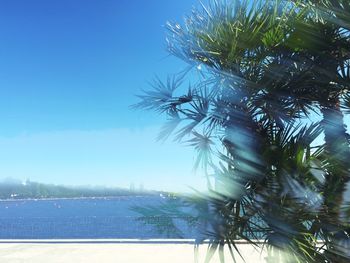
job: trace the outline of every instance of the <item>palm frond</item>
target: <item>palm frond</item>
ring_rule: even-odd
[[[144,94],[138,96],[141,101],[131,107],[138,108],[146,110],[155,110],[161,112],[166,112],[173,109],[175,105],[174,106],[173,95],[174,91],[182,84],[183,79],[176,76],[168,76],[166,83],[162,82],[157,76],[151,84],[152,89],[143,91]]]

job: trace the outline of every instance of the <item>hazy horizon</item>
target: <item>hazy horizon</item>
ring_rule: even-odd
[[[80,189],[78,188],[99,189],[119,189],[123,190],[142,191],[170,192],[179,193],[179,194],[184,193],[184,194],[189,193],[194,193],[192,188],[189,188],[178,191],[164,190],[159,189],[149,188],[143,183],[132,182],[128,185],[98,184],[88,184],[78,183],[76,184],[58,183],[42,182],[29,179],[31,178],[21,179],[12,177],[8,177],[0,180],[0,185],[26,185],[31,183],[54,186],[60,187],[75,188]]]

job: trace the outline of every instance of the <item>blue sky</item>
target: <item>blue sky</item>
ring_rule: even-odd
[[[159,143],[155,139],[164,119],[154,113],[131,110],[129,106],[138,101],[135,95],[148,86],[155,74],[163,78],[184,68],[182,62],[168,55],[165,46],[165,21],[182,21],[184,15],[189,13],[193,5],[198,5],[197,0],[57,0],[13,0],[0,2],[0,180],[11,177],[48,183],[82,185],[104,185],[129,187],[130,183],[144,184],[146,188],[179,191],[189,190],[188,186],[204,188],[206,182],[200,173],[194,174],[192,170],[195,154],[191,148],[171,142]]]
[[[194,0],[173,1],[169,0],[62,0],[58,1],[36,0],[0,1],[0,121],[0,179],[10,177],[50,183],[84,185],[108,185],[128,187],[130,183],[143,184],[148,188],[170,190],[186,190],[188,185],[200,188],[205,184],[201,174],[193,175],[192,168],[194,154],[191,149],[171,142],[158,143],[154,140],[164,119],[153,113],[130,110],[129,106],[137,101],[135,96],[156,74],[163,78],[169,73],[180,71],[184,66],[179,60],[168,56],[165,47],[164,25],[167,20],[179,21],[198,3]]]

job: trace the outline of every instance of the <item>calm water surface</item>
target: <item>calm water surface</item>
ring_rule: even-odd
[[[163,198],[155,196],[148,196],[146,197],[132,197],[72,199],[0,201],[0,239],[26,239],[87,238],[142,238],[146,239],[155,238],[195,238],[197,230],[196,228],[187,224],[184,220],[178,219],[174,220],[177,231],[173,231],[168,220],[161,217],[157,217],[158,225],[162,227],[163,231],[158,228],[139,220],[141,215],[131,209],[133,206],[152,206],[161,204],[168,201]]]

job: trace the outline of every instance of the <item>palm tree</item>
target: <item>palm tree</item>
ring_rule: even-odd
[[[349,172],[350,168],[348,161],[350,157],[349,139],[343,119],[343,114],[341,110],[341,103],[348,100],[349,96],[348,92],[350,84],[349,66],[350,52],[350,3],[346,1],[319,1],[307,0],[298,2],[305,4],[305,16],[303,20],[292,21],[293,30],[285,43],[285,47],[289,48],[292,53],[298,59],[294,59],[295,67],[301,68],[291,81],[297,83],[299,87],[292,86],[287,88],[287,93],[291,94],[297,98],[303,98],[304,102],[319,108],[323,119],[321,123],[325,138],[325,158],[328,164],[325,168],[324,196],[324,215],[320,220],[320,224],[315,224],[315,229],[325,231],[330,252],[336,257],[337,251],[336,244],[338,237],[349,239],[343,232],[344,219],[341,211],[344,204],[344,196],[346,187],[350,180]],[[345,103],[343,107],[348,109],[349,104]]]
[[[326,262],[331,256],[315,246],[317,238],[328,239],[332,230],[323,225],[337,225],[337,231],[344,228],[344,224],[330,222],[331,215],[340,216],[340,201],[335,192],[343,195],[344,187],[339,185],[339,177],[345,182],[345,162],[339,158],[345,156],[347,143],[342,139],[341,143],[331,141],[336,136],[345,135],[344,125],[338,111],[336,122],[333,117],[336,106],[330,99],[336,88],[338,100],[346,88],[348,75],[345,58],[328,51],[329,59],[337,60],[340,70],[327,72],[328,79],[320,69],[324,66],[314,61],[323,60],[322,54],[333,37],[321,35],[325,43],[317,52],[307,45],[317,43],[314,37],[307,37],[309,21],[314,33],[320,26],[319,18],[305,1],[289,2],[275,0],[270,2],[256,0],[252,3],[245,1],[226,2],[212,1],[200,11],[195,11],[187,18],[184,26],[177,24],[168,24],[169,33],[168,40],[170,53],[187,62],[192,69],[168,79],[166,83],[156,80],[153,90],[144,92],[137,107],[156,110],[167,115],[170,119],[160,134],[165,139],[179,126],[174,138],[181,140],[190,136],[187,142],[199,152],[196,166],[202,165],[208,178],[209,195],[197,199],[209,207],[206,211],[217,216],[199,215],[204,218],[213,218],[211,231],[207,233],[211,238],[211,252],[217,248],[221,251],[226,242],[230,249],[235,248],[235,239],[242,238],[254,243],[254,237],[264,238],[271,247],[290,256],[289,261]],[[316,110],[318,105],[321,109],[325,121],[305,126],[301,117],[308,117],[309,110]],[[194,71],[199,73],[199,82],[181,94],[185,73]],[[323,130],[326,135],[324,147],[310,147]],[[335,132],[332,125],[326,124],[330,119],[344,129]],[[323,198],[325,207],[335,207],[332,213],[322,208],[322,191],[326,191]],[[329,244],[325,251],[341,253]],[[335,148],[342,150],[342,154],[333,155]],[[216,187],[212,187],[211,178],[215,178]],[[324,183],[320,178],[323,174],[327,175]],[[340,255],[345,261],[347,255]],[[212,253],[208,253],[208,261]],[[309,205],[303,204],[307,200]]]

